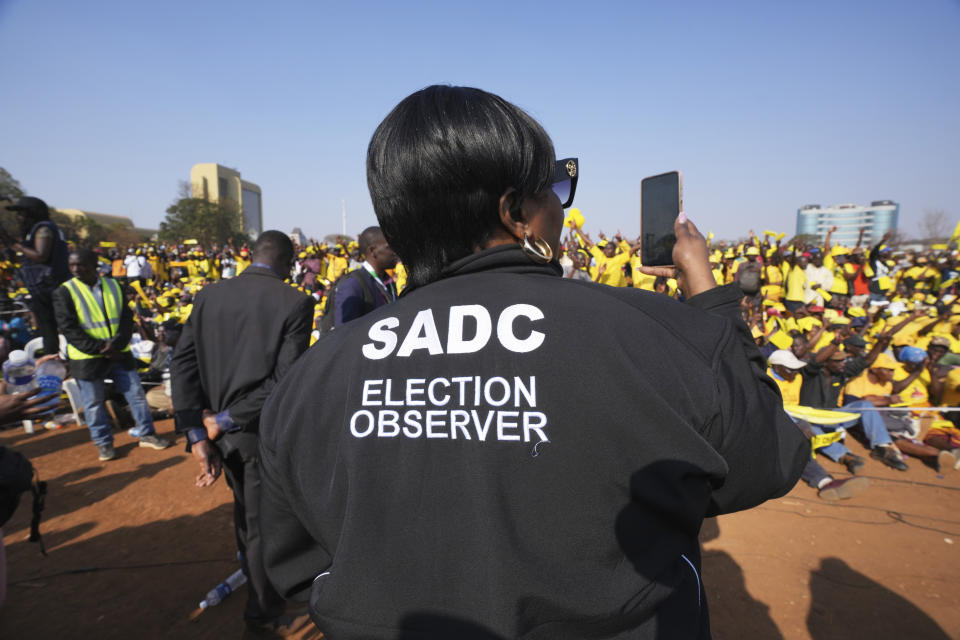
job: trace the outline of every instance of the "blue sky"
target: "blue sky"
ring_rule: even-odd
[[[532,113],[552,136],[559,155],[580,157],[581,173],[576,202],[591,229],[637,234],[640,178],[676,168],[684,172],[686,211],[700,227],[727,239],[772,227],[793,234],[798,206],[892,199],[901,204],[901,230],[916,236],[924,210],[946,210],[952,225],[960,216],[960,1],[854,2],[606,3],[522,2],[214,2],[170,0],[162,3],[0,0],[0,163],[30,192],[54,206],[128,215],[140,226],[156,228],[195,162],[216,162],[235,168],[263,189],[264,226],[322,235],[340,230],[341,199],[345,200],[350,234],[376,222],[365,185],[364,158],[370,135],[389,110],[407,94],[434,82],[475,86],[497,93]]]

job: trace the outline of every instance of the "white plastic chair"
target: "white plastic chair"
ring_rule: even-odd
[[[35,355],[38,350],[42,348],[43,344],[42,337],[36,337],[27,342],[23,349],[31,360],[37,360]]]
[[[83,404],[78,382],[73,378],[68,378],[62,384],[63,390],[67,395],[73,414],[74,420],[77,426],[83,426],[84,424],[80,419],[79,414]]]
[[[30,359],[36,361],[36,353],[42,346],[42,337],[37,337],[32,339],[24,346],[24,350]],[[64,335],[59,334],[59,354],[61,359],[65,361],[67,357],[66,351],[67,349],[67,341]]]

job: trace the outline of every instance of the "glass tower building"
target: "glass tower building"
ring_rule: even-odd
[[[254,239],[262,232],[262,192],[258,185],[241,179],[241,175],[239,171],[214,163],[201,163],[193,166],[190,175],[193,197],[215,202],[228,203],[237,208],[241,214],[244,232]]]
[[[796,234],[814,235],[823,241],[827,233],[833,226],[837,227],[831,238],[832,243],[851,247],[855,247],[861,227],[866,229],[863,238],[863,247],[877,244],[886,232],[898,230],[899,204],[889,200],[874,201],[868,206],[849,204],[842,204],[825,207],[815,204],[802,206],[797,213]]]

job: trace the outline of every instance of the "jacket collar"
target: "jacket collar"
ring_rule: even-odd
[[[558,276],[562,275],[562,267],[554,260],[547,264],[535,263],[523,252],[519,244],[509,244],[498,246],[475,253],[455,261],[443,269],[441,277],[446,278],[480,272],[502,272]]]
[[[509,244],[498,246],[469,255],[455,261],[444,268],[438,281],[458,276],[484,272],[494,272],[524,274],[537,274],[549,276],[562,276],[563,270],[556,260],[546,264],[533,262],[522,250],[519,244]],[[409,285],[401,292],[400,297],[404,297],[411,291],[422,288]]]
[[[254,275],[267,276],[281,280],[284,280],[280,275],[271,269],[253,265],[251,264],[239,275],[242,276],[246,274]]]

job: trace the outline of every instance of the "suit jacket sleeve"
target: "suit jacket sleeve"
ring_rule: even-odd
[[[203,428],[202,412],[206,404],[204,393],[201,382],[199,366],[196,356],[196,345],[191,313],[183,329],[170,363],[172,395],[172,400],[175,411],[175,428],[178,433],[182,433],[192,428]]]
[[[338,326],[362,316],[367,310],[364,305],[363,286],[355,276],[345,276],[337,283],[334,305],[334,325]]]
[[[307,348],[312,326],[314,301],[312,297],[305,297],[296,307],[284,323],[284,332],[271,376],[252,392],[245,395],[228,407],[230,418],[242,431],[258,431],[260,414],[268,396],[290,367]]]
[[[74,304],[69,292],[63,287],[58,287],[53,294],[54,308],[58,331],[64,335],[70,345],[84,353],[91,355],[99,355],[102,349],[106,345],[106,341],[94,338],[87,334],[81,326]]]

